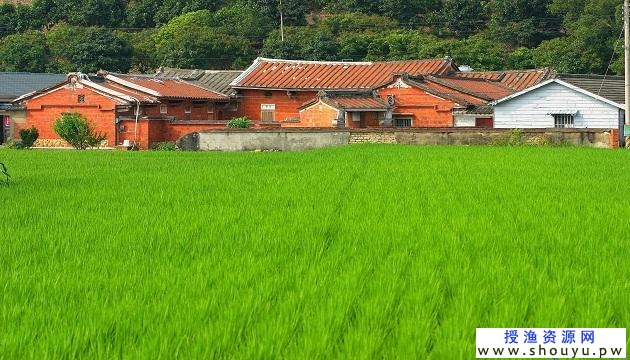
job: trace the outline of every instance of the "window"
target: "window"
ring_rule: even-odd
[[[84,103],[85,101],[85,95],[78,95],[77,99],[78,103]]]
[[[161,104],[160,107],[160,114],[166,114],[168,112],[168,108],[166,104]]]
[[[261,120],[264,122],[270,122],[275,121],[275,104],[261,104]]]
[[[208,105],[207,112],[210,114],[214,113],[214,103],[211,103]]]
[[[353,112],[352,115],[352,121],[357,122],[361,121],[361,113],[359,112]]]
[[[186,114],[190,114],[192,110],[190,105],[187,105],[185,108],[185,112]]]
[[[554,127],[557,128],[573,128],[574,126],[574,115],[572,114],[552,114],[554,118]]]
[[[412,120],[409,118],[397,118],[395,119],[394,120],[394,126],[397,127],[411,127]]]

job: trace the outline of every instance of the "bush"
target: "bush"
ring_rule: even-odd
[[[499,146],[520,146],[524,144],[523,133],[521,129],[512,129],[510,132],[502,135],[492,141],[492,145]]]
[[[61,118],[56,119],[53,127],[55,132],[62,138],[72,145],[74,148],[83,150],[92,147],[99,147],[106,138],[106,134],[100,133],[96,133],[93,126],[85,117],[75,111],[74,113],[64,113]]]
[[[33,126],[29,129],[20,129],[19,134],[21,139],[22,145],[24,148],[28,148],[32,147],[35,142],[38,138],[39,134],[37,129]]]
[[[24,147],[24,146],[21,140],[15,141],[11,138],[10,137],[4,145],[5,148],[8,149],[23,149]]]
[[[151,148],[154,150],[159,151],[174,151],[178,148],[176,148],[176,144],[173,142],[157,142],[159,143],[154,143]]]
[[[250,128],[251,126],[251,121],[246,117],[236,117],[228,121],[227,126],[229,128]]]

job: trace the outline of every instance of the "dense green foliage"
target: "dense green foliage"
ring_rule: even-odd
[[[33,126],[30,127],[32,128],[20,129],[19,133],[23,146],[27,148],[31,148],[39,136],[39,133],[37,128]]]
[[[56,134],[66,141],[76,149],[84,150],[88,148],[99,147],[102,142],[106,139],[106,134],[96,132],[92,123],[89,122],[84,116],[77,112],[72,113],[65,113],[60,118],[56,119],[53,125],[53,128]]]
[[[457,64],[465,64],[479,70],[494,70],[510,68],[553,67],[560,72],[605,73],[612,58],[612,73],[622,73],[621,43],[617,41],[622,28],[621,0],[376,0],[319,0],[306,2],[299,0],[265,0],[89,0],[34,0],[31,5],[0,4],[0,39],[0,71],[92,71],[103,68],[113,71],[150,71],[160,66],[211,68],[243,68],[259,55],[308,60],[391,60],[451,56]],[[284,42],[279,29],[281,11],[284,19]]]
[[[627,241],[630,230],[630,208],[621,196],[630,171],[630,152],[579,148],[481,147],[427,147],[363,145],[296,153],[105,152],[0,150],[0,157],[11,170],[12,187],[0,187],[3,200],[0,255],[0,341],[5,358],[184,358],[188,359],[253,358],[321,359],[325,358],[474,359],[475,327],[626,327],[630,322],[630,269]]]
[[[229,128],[250,128],[252,124],[249,118],[245,117],[236,117],[228,121],[227,126]]]

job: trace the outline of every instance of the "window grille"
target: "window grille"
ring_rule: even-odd
[[[554,120],[554,127],[557,128],[573,128],[574,126],[574,115],[572,114],[553,114]]]
[[[397,118],[399,119],[395,119],[394,123],[395,127],[411,127],[412,120],[409,118]]]
[[[275,121],[275,104],[261,104],[261,120],[264,122],[271,122]]]

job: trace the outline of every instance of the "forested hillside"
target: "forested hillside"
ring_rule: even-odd
[[[257,56],[313,60],[395,60],[451,56],[457,64],[470,66],[477,70],[521,69],[539,67],[553,67],[559,72],[584,73],[605,73],[611,63],[609,73],[622,73],[622,0],[310,0],[167,0],[36,0],[29,4],[0,4],[0,71],[59,72],[79,71],[92,72],[101,68],[113,71],[149,72],[160,66],[213,69],[244,68]],[[284,20],[284,42],[280,29],[281,12]]]

